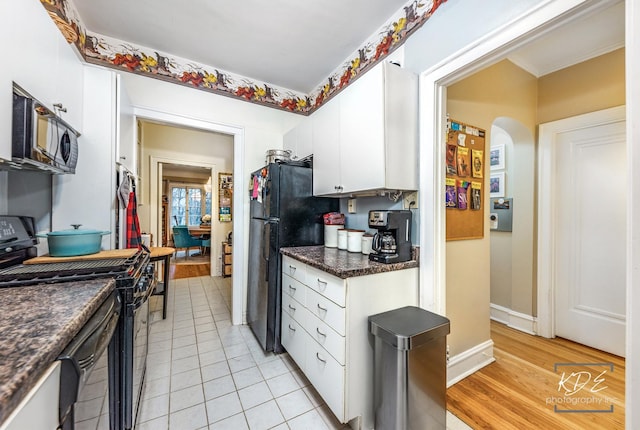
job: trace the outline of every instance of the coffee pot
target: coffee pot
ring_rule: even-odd
[[[377,253],[384,254],[395,254],[397,249],[396,245],[396,241],[394,235],[389,231],[382,231],[384,232],[379,232],[374,235],[372,245],[372,250]]]
[[[410,210],[373,210],[369,212],[369,227],[377,230],[372,241],[372,253],[368,255],[371,261],[383,263],[396,263],[408,261],[412,258],[411,230],[412,214]]]

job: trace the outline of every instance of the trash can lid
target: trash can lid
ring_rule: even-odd
[[[420,308],[413,306],[407,306],[368,317],[369,327],[370,332],[392,346],[400,350],[409,350],[417,347],[437,338],[445,336],[450,333],[450,322],[447,318]]]

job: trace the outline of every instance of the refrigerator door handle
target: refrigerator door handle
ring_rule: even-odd
[[[274,217],[270,217],[270,218],[262,220],[264,224],[262,230],[262,248],[261,252],[262,254],[262,258],[265,262],[265,268],[266,266],[265,275],[265,281],[268,282],[269,280],[269,257],[268,259],[270,243],[267,236],[270,232],[270,226],[266,228],[269,224],[273,225],[278,224],[280,218]]]

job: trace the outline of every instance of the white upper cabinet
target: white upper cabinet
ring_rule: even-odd
[[[3,47],[3,66],[0,70],[0,99],[7,101],[0,104],[0,158],[11,159],[12,106],[10,102],[13,81],[54,112],[54,104],[59,103],[68,111],[59,115],[74,128],[82,133],[83,73],[83,65],[73,47],[68,44],[39,1],[19,1],[11,3],[10,11],[11,17],[4,25],[0,26],[0,37],[7,42]]]
[[[60,33],[57,45],[57,68],[55,93],[52,100],[53,103],[60,103],[67,112],[58,112],[60,116],[74,128],[78,131],[82,133],[83,123],[83,94],[84,66],[75,48],[67,42]]]
[[[327,104],[334,104],[330,112],[322,112],[329,106],[324,106],[313,114],[314,195],[325,195],[364,194],[382,190],[415,190],[418,186],[417,152],[418,144],[417,115],[418,89],[416,74],[384,61],[367,72]]]
[[[325,195],[339,193],[340,175],[340,147],[339,142],[340,132],[339,128],[340,120],[340,104],[338,98],[334,98],[323,105],[311,115],[312,123],[313,171],[313,191],[314,195]]]
[[[299,124],[284,135],[283,142],[283,149],[291,151],[291,158],[295,160],[302,159],[312,154],[312,125],[310,117],[304,117]]]
[[[137,174],[137,139],[132,104],[128,95],[121,81],[119,73],[116,77],[116,134],[117,138],[116,149],[116,161],[120,163],[136,176]]]

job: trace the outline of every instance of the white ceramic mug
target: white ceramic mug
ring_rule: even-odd
[[[348,245],[347,236],[347,230],[343,228],[338,230],[337,231],[337,245],[338,249],[345,250],[347,249],[347,243]]]
[[[362,236],[361,241],[361,250],[362,254],[369,255],[372,251],[372,242],[373,236],[368,234],[366,234]]]

